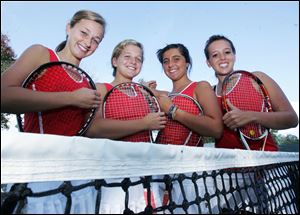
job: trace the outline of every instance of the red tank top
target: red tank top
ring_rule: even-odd
[[[188,146],[203,146],[203,144],[202,140],[199,141],[200,137],[197,133],[193,132],[188,128],[179,122],[168,119],[167,123],[165,128],[159,132],[156,142],[162,144],[167,144],[182,145],[184,144]],[[193,102],[189,100],[185,100],[179,101],[183,98],[179,97],[176,97],[172,100],[174,104],[175,104],[182,110],[183,110],[198,116],[199,112],[198,108],[193,105],[188,105],[182,102]],[[193,98],[195,89],[198,83],[196,82],[191,82],[182,92],[181,90],[180,94],[184,94],[189,96]],[[189,137],[188,141],[187,142],[187,137]]]
[[[218,148],[222,148],[241,149],[245,149],[243,146],[238,133],[234,131],[229,128],[224,124],[224,129],[221,137],[222,138],[216,139],[215,147]],[[274,140],[273,139],[271,134],[269,133],[267,137],[266,143],[265,146],[265,151],[278,151],[278,147]],[[264,137],[260,140],[248,140],[247,138],[247,142],[251,150],[261,150],[264,141]],[[218,96],[216,92],[218,102],[223,114],[223,115],[227,112],[223,109],[222,104],[222,100],[221,96]],[[238,91],[238,88],[234,88],[231,93],[235,93],[234,91]]]
[[[112,88],[114,88],[112,87],[114,86],[109,83],[104,83],[105,87],[108,93]]]
[[[52,134],[69,136],[73,136],[77,134],[85,120],[88,111],[89,110],[71,106],[70,107],[66,107],[47,111],[30,113],[26,113],[24,117],[24,132],[39,133]],[[73,91],[85,87],[89,87],[88,83],[84,78],[80,83],[72,79],[67,72],[62,69],[62,71],[58,70],[48,70],[47,73],[51,73],[51,75],[48,74],[44,75],[35,81],[29,88],[36,91],[53,92]],[[59,60],[53,50],[48,49],[50,62],[59,61]],[[53,82],[53,77],[56,77],[54,81]]]

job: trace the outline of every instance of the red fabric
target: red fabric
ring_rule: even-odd
[[[194,132],[190,133],[192,131],[191,130],[182,124],[176,121],[169,119],[168,118],[167,123],[165,128],[159,132],[156,142],[162,144],[167,144],[182,145],[184,144],[188,146],[203,146],[203,142],[200,139],[200,135]],[[195,115],[199,115],[200,111],[199,110],[193,103],[191,100],[179,96],[173,98],[172,101],[178,108],[187,112],[191,113]],[[197,85],[197,82],[193,82],[185,89],[180,94],[184,94],[189,96],[193,98],[194,92]],[[186,141],[189,135],[191,135],[187,143]]]
[[[264,96],[257,83],[255,82],[247,76],[243,74],[237,74],[236,80],[227,83],[227,92],[225,97],[230,100],[233,105],[241,110],[261,112],[266,110],[264,100]],[[247,138],[256,139],[260,137],[266,132],[266,128],[265,128],[260,125],[256,123],[248,123],[248,124],[240,128],[240,130]]]
[[[114,86],[109,83],[104,83],[105,87],[108,93],[112,88],[114,88],[112,87]]]
[[[140,119],[144,117],[151,112],[150,108],[143,95],[140,91],[136,86],[128,95],[124,93],[118,89],[115,89],[108,97],[104,104],[104,118],[107,118],[119,120],[133,120]],[[138,142],[151,142],[150,135],[150,131],[144,131],[118,139],[123,141]],[[106,84],[106,88],[109,88],[110,86]]]
[[[246,110],[261,111],[263,104],[256,102],[261,100],[261,96],[252,86],[248,79],[242,79],[242,81],[238,83],[226,97],[230,100],[232,104],[242,110]],[[221,138],[217,139],[215,147],[220,148],[230,148],[245,149],[242,144],[240,138],[239,133],[234,131],[230,129],[224,124],[224,130]],[[265,151],[278,151],[278,147],[273,139],[271,134],[269,132],[266,142],[265,147]],[[265,137],[259,140],[252,140],[246,138],[248,144],[251,150],[260,150],[263,145]],[[218,102],[224,116],[226,112],[223,108],[222,104],[222,100],[220,96],[218,96]],[[247,136],[251,136],[248,131],[250,129],[246,127],[241,129]],[[233,98],[237,96],[237,94],[241,95],[243,93],[247,94],[247,96],[239,96],[240,103]],[[251,129],[256,135],[260,132],[253,127]],[[258,125],[252,123],[253,126]]]
[[[53,134],[69,136],[75,136],[80,129],[85,121],[86,115],[89,110],[70,106],[53,110],[45,111],[37,113],[26,113],[24,117],[24,131],[27,132],[38,133]],[[61,66],[56,69],[48,69],[44,74],[27,88],[38,91],[50,92],[54,92],[73,91],[85,87],[89,88],[89,84],[84,78],[82,82],[77,82],[70,77]],[[49,49],[50,61],[58,61],[57,57],[53,51]]]
[[[187,95],[191,97],[195,96],[194,95],[194,92],[196,87],[198,83],[199,82],[193,82],[185,88],[182,92],[179,93]]]
[[[49,54],[49,62],[55,62],[60,60],[58,59],[57,56],[53,50],[49,49],[48,48]]]

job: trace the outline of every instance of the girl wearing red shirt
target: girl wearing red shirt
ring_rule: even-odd
[[[151,113],[140,119],[120,120],[116,119],[112,116],[108,118],[103,118],[102,114],[102,110],[97,111],[95,120],[94,120],[86,133],[86,135],[90,137],[103,138],[134,142],[150,142],[150,135],[147,139],[136,138],[136,135],[141,132],[149,133],[149,130],[156,130],[163,129],[166,123],[166,118],[163,112],[155,113]],[[111,59],[111,63],[113,68],[113,72],[114,80],[110,83],[101,83],[97,84],[97,88],[101,94],[102,99],[110,89],[119,84],[127,82],[132,82],[134,78],[140,73],[144,57],[143,56],[143,47],[141,43],[131,39],[127,39],[122,41],[114,48]],[[127,96],[121,97],[123,104],[129,103]],[[127,115],[126,110],[125,109],[123,115]],[[144,137],[148,135],[140,135]]]
[[[210,84],[207,81],[193,82],[188,78],[188,72],[191,68],[192,64],[188,49],[183,44],[171,44],[157,51],[157,55],[159,60],[163,67],[163,69],[168,78],[172,80],[173,86],[172,93],[182,93],[190,96],[195,99],[199,103],[203,110],[203,115],[194,116],[195,115],[180,108],[176,109],[171,119],[180,123],[200,136],[210,136],[216,138],[220,137],[222,130],[221,112],[217,106],[217,100],[212,89]],[[173,104],[170,98],[163,91],[159,97],[159,102],[162,110],[167,114]],[[170,135],[170,144],[175,141],[171,141],[172,135]],[[184,144],[183,140],[180,144]],[[202,146],[201,142],[198,146]]]
[[[67,35],[67,39],[56,48],[56,53],[48,48],[38,44],[30,46],[1,76],[1,112],[20,114],[18,113],[25,113],[25,119],[28,123],[25,122],[25,131],[29,132],[40,133],[57,134],[71,136],[77,134],[71,129],[64,129],[64,124],[60,125],[52,124],[52,127],[47,124],[38,125],[39,112],[47,113],[41,116],[45,120],[44,116],[48,119],[51,117],[51,110],[70,107],[85,109],[97,108],[101,102],[99,93],[94,90],[86,88],[86,83],[83,82],[79,87],[76,87],[70,78],[67,83],[70,91],[58,92],[54,89],[61,83],[54,84],[57,86],[51,85],[46,92],[22,88],[22,83],[29,74],[41,65],[53,61],[64,61],[79,66],[81,60],[93,54],[104,37],[106,23],[102,16],[94,12],[85,10],[82,10],[75,13],[71,20],[67,25],[66,29]],[[67,74],[61,74],[63,78]]]
[[[265,127],[278,130],[279,129],[286,129],[298,126],[298,118],[293,108],[285,95],[277,83],[264,73],[262,72],[253,72],[264,84],[269,94],[273,111],[274,112],[264,112],[242,111],[232,106],[232,110],[227,113],[223,112],[224,131],[221,137],[216,140],[216,147],[221,148],[231,148],[244,149],[244,148],[235,129],[251,122],[260,124]],[[218,82],[215,88],[215,92],[218,98],[219,105],[222,110],[221,97],[220,98],[222,83],[226,75],[234,71],[234,66],[236,58],[236,52],[233,43],[227,38],[221,35],[212,35],[207,41],[204,51],[207,61],[207,65],[214,70],[215,74],[218,79]],[[269,132],[266,142],[265,149],[267,151],[278,151],[278,147]],[[262,150],[264,137],[262,140],[248,142],[251,150]]]

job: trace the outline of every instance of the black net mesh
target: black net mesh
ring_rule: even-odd
[[[37,192],[34,183],[21,183],[2,186],[1,199],[1,213],[20,213],[45,212],[45,208],[52,198],[56,199],[64,203],[62,208],[56,207],[55,211],[50,211],[57,213],[74,213],[78,212],[93,213],[103,213],[112,212],[115,206],[125,214],[137,213],[156,214],[183,214],[181,213],[214,214],[224,213],[233,214],[294,214],[298,213],[299,201],[299,163],[295,162],[276,163],[268,165],[239,168],[230,168],[208,171],[179,174],[159,175],[140,177],[117,179],[86,180],[85,182],[71,181],[58,182],[50,189]],[[90,208],[79,208],[78,204],[73,206],[72,200],[77,201],[80,195],[84,197],[84,190],[89,190],[92,196],[93,201],[88,202]],[[131,203],[136,201],[137,198],[145,204],[141,207],[137,207]],[[38,186],[46,184],[50,182],[40,182]],[[41,211],[36,211],[39,206]]]

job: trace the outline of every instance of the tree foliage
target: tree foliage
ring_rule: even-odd
[[[11,64],[15,60],[16,56],[16,55],[13,50],[9,45],[10,40],[9,39],[7,35],[1,33],[1,73],[5,71]]]
[[[279,145],[284,144],[299,144],[299,138],[296,136],[291,134],[285,135],[280,134],[279,135],[278,130],[272,130],[271,128],[270,132],[273,138]],[[211,137],[203,137],[203,142],[206,143],[210,143],[215,142],[215,139]]]
[[[206,136],[205,137],[204,136],[202,140],[203,142],[204,143],[214,143],[215,142],[215,138]]]
[[[9,41],[10,41],[7,35],[1,33],[1,73],[2,73],[15,61],[16,55],[13,50],[9,45]],[[8,123],[8,114],[1,113],[1,128],[7,129],[9,128]]]
[[[299,144],[299,138],[297,136],[290,134],[284,135],[280,134],[279,135],[277,130],[271,130],[271,133],[273,137],[279,145],[286,144]]]

